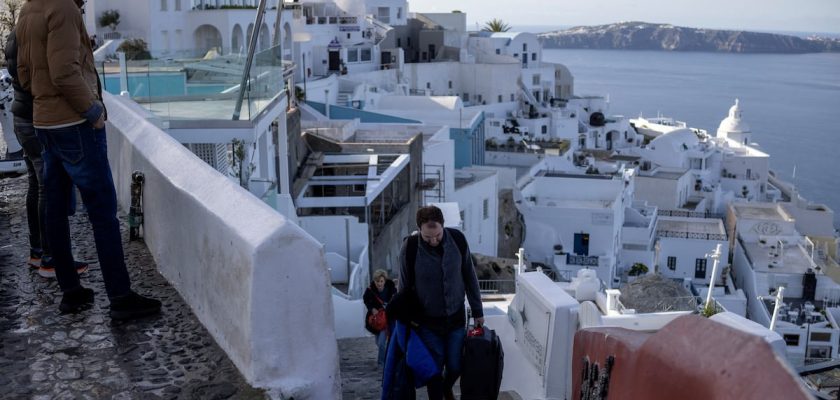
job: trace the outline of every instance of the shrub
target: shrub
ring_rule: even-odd
[[[628,274],[630,276],[637,276],[646,274],[648,272],[648,268],[645,264],[641,263],[635,263],[631,268]]]
[[[125,52],[126,60],[147,60],[152,58],[147,44],[143,39],[137,38],[125,40],[117,49],[117,51]]]
[[[107,10],[102,13],[99,18],[99,25],[102,27],[110,27],[112,31],[115,31],[120,22],[120,14],[118,10],[113,9],[111,10]]]

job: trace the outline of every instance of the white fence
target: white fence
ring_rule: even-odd
[[[322,246],[303,230],[209,166],[148,120],[152,116],[129,99],[104,94],[109,113],[108,150],[120,204],[125,211],[130,202],[130,176],[135,170],[144,173],[145,241],[160,271],[178,291],[251,385],[279,390],[281,397],[323,399],[339,397],[340,387],[337,346],[333,324],[333,310],[329,279]]]

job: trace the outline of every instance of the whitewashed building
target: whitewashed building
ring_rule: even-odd
[[[769,328],[775,318],[774,330],[784,337],[787,347],[788,357],[794,365],[837,358],[840,335],[839,317],[840,287],[829,275],[836,266],[829,265],[814,257],[814,243],[795,230],[795,221],[778,203],[735,203],[729,206],[728,227],[734,249],[733,270],[737,286],[747,293],[749,318]],[[778,315],[774,318],[775,299],[781,287],[783,296]]]
[[[123,0],[97,0],[87,2],[85,6],[86,23],[89,34],[96,34],[100,42],[111,40],[121,41],[125,39],[140,38],[146,41],[153,56],[158,57],[184,57],[203,56],[212,50],[220,54],[246,54],[249,41],[255,30],[254,25],[258,0],[155,0],[145,1]],[[275,24],[278,14],[279,0],[269,0],[267,10],[258,33],[257,51],[270,48],[275,37]],[[99,26],[98,22],[103,12],[116,9],[120,15],[120,23],[114,27]]]

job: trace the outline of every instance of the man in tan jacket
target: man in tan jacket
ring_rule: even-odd
[[[112,319],[129,319],[159,313],[161,305],[160,301],[144,297],[132,291],[123,253],[117,213],[116,195],[107,155],[105,121],[107,117],[89,39],[80,11],[84,0],[27,0],[21,10],[16,29],[18,44],[18,74],[21,86],[33,96],[33,124],[44,149],[47,239],[53,252],[57,280],[63,292],[59,311],[73,313],[89,308],[93,302],[93,290],[82,287],[72,259],[66,205],[74,183],[79,189],[93,228],[98,257],[111,306],[110,313]]]

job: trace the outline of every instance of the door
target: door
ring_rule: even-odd
[[[391,52],[389,51],[383,51],[381,54],[381,64],[384,70],[385,69],[393,67],[390,65],[392,61],[391,58]]]
[[[329,54],[329,71],[339,71],[340,69],[340,55],[339,51],[330,51]]]
[[[706,269],[707,261],[705,258],[701,258],[703,259],[697,258],[695,264],[695,278],[698,279],[705,279],[706,277]]]
[[[574,250],[575,254],[580,255],[588,256],[589,250],[589,234],[583,233],[576,233],[574,236]]]

